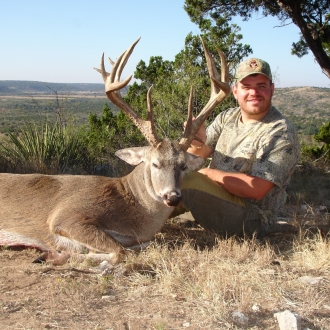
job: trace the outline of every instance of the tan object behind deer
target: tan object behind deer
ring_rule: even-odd
[[[113,69],[111,73],[106,72],[103,54],[101,60],[101,68],[96,70],[101,73],[105,84],[105,90],[108,97],[115,105],[127,114],[148,140],[150,146],[123,149],[116,152],[116,156],[137,167],[128,175],[121,178],[112,178],[96,176],[47,175],[35,174],[0,174],[0,245],[32,247],[45,251],[54,264],[62,264],[74,254],[86,258],[81,252],[89,252],[87,256],[97,260],[107,260],[114,264],[120,262],[125,254],[125,249],[139,250],[145,247],[161,229],[173,210],[181,201],[180,181],[185,170],[194,170],[202,165],[204,160],[186,152],[198,129],[213,110],[230,92],[228,81],[228,68],[224,54],[219,51],[222,61],[221,78],[208,51],[202,40],[208,66],[212,87],[210,100],[195,120],[192,122],[192,94],[189,101],[188,119],[183,137],[180,142],[166,140],[160,141],[156,134],[154,123],[149,90],[148,95],[148,120],[144,121],[138,115],[121,97],[119,91],[129,83],[131,77],[121,82],[120,78],[122,71],[138,40],[114,62],[109,59]],[[55,250],[65,251],[60,254]]]

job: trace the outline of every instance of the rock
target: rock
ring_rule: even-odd
[[[301,330],[301,317],[298,315],[289,311],[290,310],[284,310],[286,311],[275,313],[274,316],[278,322],[280,330]]]
[[[260,311],[261,309],[261,307],[259,305],[255,304],[252,306],[252,310],[256,312]]]
[[[104,260],[98,266],[91,269],[90,270],[95,272],[96,273],[100,274],[101,276],[105,276],[110,274],[113,273],[114,269],[114,266],[109,263],[108,261]]]
[[[114,300],[117,298],[115,296],[105,295],[104,295],[100,298],[103,300]]]
[[[303,276],[298,279],[305,284],[310,285],[315,285],[320,283],[324,278],[322,277]]]
[[[99,269],[104,270],[107,268],[109,268],[110,265],[108,261],[105,260],[103,261],[99,264]]]
[[[244,313],[238,312],[233,312],[232,315],[232,317],[234,321],[235,322],[241,325],[247,325],[249,320],[250,319],[243,314]]]
[[[326,206],[322,205],[320,206],[318,206],[315,210],[316,213],[319,214],[323,214],[328,213],[328,210]]]
[[[304,204],[305,205],[301,205],[300,208],[302,212],[307,213],[310,208],[308,205]]]

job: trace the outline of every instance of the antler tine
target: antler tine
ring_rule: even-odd
[[[221,81],[223,81],[227,83],[228,85],[229,79],[229,64],[227,63],[227,59],[225,54],[221,50],[217,48],[218,53],[221,59]]]
[[[102,54],[101,59],[100,69],[93,68],[101,74],[105,84],[105,92],[110,101],[125,113],[132,121],[146,138],[150,145],[155,146],[160,142],[159,138],[157,137],[151,103],[150,93],[151,89],[149,89],[147,97],[148,105],[148,120],[143,120],[129,104],[124,101],[118,91],[128,85],[132,77],[132,75],[121,82],[120,80],[121,74],[128,60],[134,49],[135,45],[139,42],[140,38],[139,38],[124,52],[123,52],[114,63],[109,57],[110,62],[113,68],[110,74],[105,70],[104,59],[104,54]]]
[[[201,39],[205,55],[210,78],[211,80],[211,92],[210,99],[194,121],[192,121],[191,125],[190,132],[187,131],[187,125],[180,143],[186,151],[189,147],[192,141],[199,128],[209,116],[217,105],[218,105],[230,94],[229,77],[229,69],[227,63],[226,57],[222,51],[218,49],[217,50],[221,59],[221,77],[216,67],[214,60],[211,55],[209,51],[202,38]]]
[[[140,40],[142,38],[138,38],[120,57],[116,62],[112,72],[115,72],[115,81],[119,81],[123,70],[126,64],[136,45]],[[118,61],[118,66],[116,66],[116,65]]]
[[[191,134],[192,125],[193,111],[193,87],[191,86],[189,99],[188,106],[188,111],[187,120],[183,136],[183,138],[188,138]]]
[[[147,99],[148,115],[148,120],[153,123],[154,123],[153,109],[151,99],[151,92],[153,88],[153,85],[151,85],[147,93]]]

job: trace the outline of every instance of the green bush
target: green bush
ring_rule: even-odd
[[[8,139],[0,143],[0,166],[2,166],[1,172],[32,173],[36,172],[48,174],[69,173],[79,173],[88,171],[93,164],[93,160],[88,153],[82,137],[81,131],[70,127],[64,127],[58,124],[43,123],[39,128],[36,124],[26,124],[22,130],[18,133],[8,133]]]
[[[89,129],[85,131],[84,142],[89,153],[93,159],[95,164],[93,173],[111,176],[121,176],[126,174],[132,170],[132,166],[129,165],[115,156],[115,151],[121,149],[134,146],[134,147],[146,145],[147,143],[145,139],[141,133],[127,116],[120,111],[117,115],[114,115],[107,103],[104,103],[100,119],[95,113],[90,113],[89,118]]]
[[[315,160],[320,159],[322,158],[325,162],[329,162],[330,160],[330,122],[328,122],[319,129],[317,133],[313,135],[313,139],[317,142],[323,144],[320,146],[315,146],[315,145],[310,147],[305,145],[302,146],[301,153],[303,157],[308,159]]]

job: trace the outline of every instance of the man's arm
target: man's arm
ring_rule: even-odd
[[[226,172],[217,169],[203,168],[199,172],[206,175],[210,178],[215,181],[222,186],[231,193],[237,196],[244,198],[259,200],[263,198],[274,186],[274,183],[266,180],[259,177],[252,176],[242,173],[234,173]]]
[[[256,176],[252,176],[242,173],[236,173],[226,172],[216,169],[204,168],[198,171],[206,175],[211,179],[215,181],[231,193],[239,197],[258,200],[262,199],[275,185],[271,182]],[[197,139],[192,141],[192,144],[187,151],[206,160],[209,157],[213,154],[213,149],[204,143],[206,139],[206,130],[204,125],[202,125],[196,135]]]
[[[213,180],[222,186],[231,193],[239,197],[258,200],[262,199],[274,186],[274,183],[256,176],[252,176],[242,173],[235,173],[222,171],[217,169],[203,168],[199,172],[206,175]],[[206,139],[206,133],[204,125],[202,126],[196,135],[197,139],[192,141],[192,144],[187,151],[206,160],[209,157],[213,154],[213,149],[207,145],[203,143]]]

